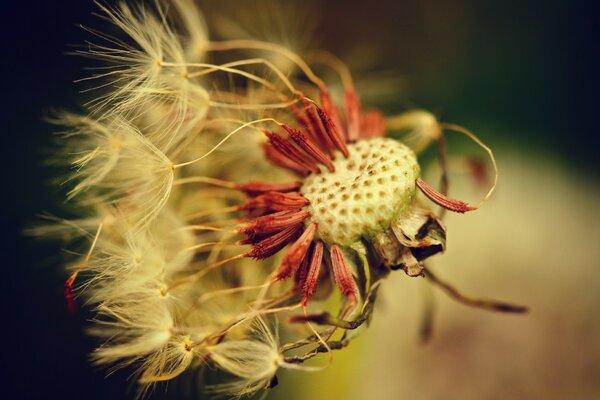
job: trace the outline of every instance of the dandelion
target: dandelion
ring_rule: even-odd
[[[364,110],[347,66],[328,52],[314,52],[312,59],[340,73],[344,95],[335,96],[326,82],[316,75],[308,61],[283,45],[249,38],[211,41],[203,17],[192,1],[177,0],[171,16],[160,5],[101,7],[107,18],[124,33],[124,39],[89,30],[105,44],[91,44],[81,54],[108,62],[107,70],[93,77],[102,92],[87,105],[87,114],[60,113],[51,121],[68,129],[61,136],[64,151],[56,158],[71,167],[67,198],[82,214],[73,221],[49,216],[47,224],[31,230],[38,236],[57,237],[71,244],[86,243],[75,255],[64,291],[71,308],[82,298],[95,315],[90,332],[103,341],[93,354],[95,363],[135,368],[142,396],[158,382],[171,380],[188,369],[210,367],[224,371],[227,377],[206,391],[240,397],[274,385],[278,368],[312,371],[321,368],[303,364],[315,356],[346,347],[372,315],[378,291],[389,272],[400,269],[411,277],[424,276],[454,298],[469,305],[501,311],[523,312],[523,307],[467,297],[432,273],[424,261],[446,249],[446,229],[442,220],[444,210],[461,213],[477,210],[495,189],[496,178],[481,203],[472,205],[448,196],[445,130],[470,136],[488,154],[497,177],[494,153],[473,134],[460,126],[441,123],[427,111],[415,110],[387,118],[379,110]],[[439,190],[422,179],[417,155],[433,142],[438,144],[442,178]],[[325,301],[337,292],[341,299],[338,310]],[[430,210],[433,205],[441,206],[440,214]],[[240,51],[252,58],[239,58]]]

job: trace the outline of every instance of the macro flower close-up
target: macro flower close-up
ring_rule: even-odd
[[[583,356],[567,353],[573,343],[591,344],[600,324],[580,325],[600,303],[590,290],[599,277],[594,271],[587,281],[578,270],[559,281],[559,260],[583,264],[590,255],[576,250],[562,254],[560,248],[585,221],[583,204],[599,197],[596,184],[586,197],[551,156],[525,150],[507,131],[501,116],[489,117],[486,108],[485,82],[481,83],[481,103],[469,99],[471,113],[462,113],[447,91],[458,84],[439,76],[453,74],[475,28],[449,28],[481,10],[468,2],[455,7],[382,4],[369,9],[343,3],[255,1],[223,3],[189,0],[122,1],[89,3],[64,18],[82,20],[54,57],[67,65],[47,87],[74,87],[68,98],[51,89],[37,110],[45,141],[30,145],[38,178],[25,180],[32,191],[17,230],[33,266],[19,272],[43,288],[34,301],[56,305],[53,312],[32,311],[32,299],[23,302],[19,320],[27,321],[20,342],[30,343],[40,366],[67,363],[48,376],[50,397],[65,398],[440,398],[550,398],[570,394],[588,396],[600,390],[584,373],[570,377],[554,392],[550,384],[568,359],[591,375],[599,371],[600,347]],[[553,348],[550,330],[566,305],[553,305],[552,291],[581,300],[580,317],[567,310],[563,346]],[[399,27],[390,21],[401,9],[406,32],[415,42],[388,35]],[[401,67],[409,67],[426,96],[415,95]],[[599,230],[594,227],[575,245],[593,249]],[[425,29],[411,22],[413,17],[430,25],[436,44],[417,34]],[[503,111],[519,115],[521,104],[516,100]],[[36,398],[37,387],[10,398]],[[488,65],[477,71],[498,77],[499,69]],[[428,62],[427,45],[441,64],[437,68]],[[570,214],[554,205],[571,198]],[[374,17],[386,22],[367,30]],[[49,332],[36,337],[35,325]],[[475,73],[463,82],[480,79]]]

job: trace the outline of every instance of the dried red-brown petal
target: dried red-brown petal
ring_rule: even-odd
[[[376,110],[369,110],[361,115],[360,134],[362,138],[370,138],[381,137],[385,136],[385,130],[386,126],[385,119],[382,113]]]
[[[302,184],[301,182],[274,183],[266,182],[261,182],[254,181],[241,184],[236,184],[236,189],[244,192],[250,196],[256,196],[264,193],[271,192],[290,192],[297,191],[301,188]]]
[[[356,301],[356,290],[357,292],[356,284],[346,261],[341,250],[337,244],[333,244],[330,251],[333,269],[334,281],[342,293],[348,300],[350,304],[354,304]]]
[[[326,143],[323,142],[323,138],[319,136],[318,132],[313,132],[313,128],[306,115],[305,110],[307,101],[303,100],[304,106],[302,109],[295,104],[290,107],[297,121],[301,126],[309,135],[317,145],[327,153],[331,155],[327,147]]]
[[[311,103],[307,100],[303,98],[302,100],[304,104],[305,108],[305,112],[307,119],[309,123],[310,129],[313,135],[317,140],[323,150],[327,152],[330,157],[333,157],[333,152],[335,148],[335,144],[331,141],[327,134],[318,117]]]
[[[286,279],[292,276],[298,268],[303,260],[307,256],[309,248],[312,243],[317,227],[317,223],[311,223],[304,231],[303,233],[291,247],[283,259],[281,264],[278,269],[275,280],[281,280]]]
[[[290,159],[270,144],[264,144],[265,156],[276,165],[290,170],[302,176],[308,175],[310,171],[306,168],[294,161]]]
[[[329,92],[325,86],[319,85],[320,93],[321,103],[324,110],[330,117],[337,131],[346,142],[347,139],[346,132],[345,132],[340,115],[337,108],[333,103]]]
[[[302,295],[301,304],[306,305],[309,299],[314,295],[316,288],[321,265],[322,261],[323,253],[323,244],[321,241],[317,241],[313,247],[311,258],[307,273],[302,290]]]
[[[317,162],[319,162],[326,166],[329,171],[332,172],[335,170],[330,158],[317,146],[309,136],[298,130],[283,124],[282,126],[288,133],[294,142],[303,150],[308,154]]]
[[[346,113],[347,125],[347,136],[349,142],[354,142],[360,138],[360,119],[361,111],[360,101],[354,89],[355,88],[350,88],[345,91],[344,100]]]
[[[321,121],[323,126],[325,127],[325,131],[328,137],[341,152],[343,153],[344,157],[348,157],[349,153],[347,148],[345,142],[344,138],[337,133],[336,129],[331,120],[329,116],[321,109],[317,106],[317,112]]]
[[[261,259],[265,259],[273,255],[279,251],[298,236],[302,230],[302,224],[301,223],[289,227],[281,231],[267,237],[254,245],[250,251],[245,254],[246,257],[251,257],[259,260]]]
[[[461,213],[472,211],[477,209],[477,207],[470,206],[466,203],[462,201],[450,198],[438,192],[432,187],[428,184],[417,177],[416,184],[423,193],[432,201],[442,207],[450,211]]]
[[[290,226],[298,224],[310,216],[310,212],[299,210],[297,211],[283,211],[274,213],[259,217],[241,225],[238,229],[238,233],[245,234],[251,238],[258,235],[270,233],[287,228]]]
[[[304,258],[301,263],[299,267],[296,271],[294,275],[294,290],[299,293],[302,293],[303,289],[308,273],[309,263],[310,257],[308,256]],[[310,247],[307,254],[312,253]],[[313,247],[315,246],[310,246]]]
[[[265,135],[269,138],[271,145],[275,148],[282,154],[291,160],[314,173],[319,173],[320,171],[312,159],[305,153],[296,147],[290,142],[284,138],[273,132],[268,131],[264,131]]]
[[[261,194],[250,199],[238,207],[239,210],[248,210],[260,208],[267,208],[274,211],[297,210],[307,205],[311,202],[299,193],[293,192],[288,193],[272,192]]]

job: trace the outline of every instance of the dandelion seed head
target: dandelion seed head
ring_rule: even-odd
[[[98,96],[86,105],[87,114],[60,113],[51,121],[68,129],[60,136],[63,150],[55,159],[72,170],[65,182],[67,197],[82,215],[72,220],[51,217],[48,224],[30,231],[36,235],[61,238],[71,246],[86,245],[73,251],[64,293],[68,303],[81,300],[95,315],[90,332],[101,340],[92,357],[97,364],[134,367],[143,396],[154,383],[172,379],[188,369],[207,364],[227,374],[210,391],[239,397],[273,386],[278,368],[314,370],[300,364],[318,354],[344,348],[371,314],[381,279],[394,269],[402,269],[410,276],[424,275],[424,260],[445,250],[446,230],[440,219],[415,194],[419,188],[429,200],[449,210],[463,213],[478,208],[453,199],[420,179],[420,168],[415,154],[437,139],[444,161],[442,127],[431,113],[416,109],[388,119],[379,110],[363,110],[349,70],[341,60],[323,50],[300,55],[303,40],[281,40],[294,25],[274,18],[281,31],[265,43],[253,36],[271,37],[273,15],[268,12],[218,20],[224,36],[238,36],[233,40],[213,41],[193,0],[173,0],[173,10],[162,8],[161,3],[99,6],[122,36],[111,36],[89,29],[101,43],[89,45],[81,54],[108,63],[90,81],[100,83]],[[314,73],[312,63],[327,65],[341,76],[342,94]],[[464,128],[446,125],[450,129],[466,134],[487,151],[496,168],[491,150]],[[307,29],[300,14],[287,11],[303,33]],[[403,142],[386,136],[387,130],[407,132]],[[283,316],[284,324],[270,324],[271,317]],[[336,290],[342,302],[326,301]],[[321,314],[307,314],[308,306]],[[311,323],[328,326],[317,330]],[[302,309],[305,314],[288,316]]]

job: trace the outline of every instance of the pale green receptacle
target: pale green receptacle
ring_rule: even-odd
[[[341,245],[350,246],[362,237],[370,238],[388,227],[397,216],[408,212],[415,198],[415,180],[419,177],[420,170],[415,154],[410,148],[394,139],[386,138],[373,138],[348,145],[349,157],[344,159],[339,153],[334,162],[335,172],[325,172],[307,177],[301,190],[303,195],[311,201],[307,208],[311,213],[310,222],[318,222],[317,236],[329,244],[336,243]]]

